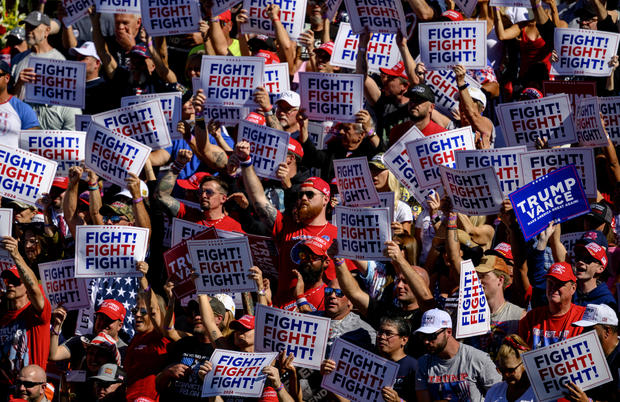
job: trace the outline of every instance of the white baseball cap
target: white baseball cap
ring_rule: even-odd
[[[233,299],[230,295],[224,294],[217,294],[213,296],[220,301],[225,306],[226,310],[230,311],[234,318],[236,307],[235,309],[235,304]]]
[[[487,101],[486,96],[482,91],[481,89],[470,86],[467,89],[472,99],[473,99],[482,103],[483,107],[486,108],[486,105]]]
[[[148,187],[144,181],[140,180],[140,192],[142,197],[148,198],[149,194],[149,192]],[[114,196],[124,196],[128,198],[132,198],[132,196],[128,188],[125,187],[118,193]]]
[[[436,308],[427,311],[423,314],[422,319],[422,323],[421,327],[416,330],[415,333],[421,332],[427,334],[434,333],[441,329],[448,328],[452,328],[452,321],[450,315],[445,311]]]
[[[96,50],[95,45],[92,41],[86,41],[79,47],[74,47],[69,50],[69,53],[73,55],[79,54],[83,56],[89,56],[93,57],[98,60],[101,61],[98,55]]]
[[[293,91],[288,90],[281,93],[279,98],[275,101],[276,105],[278,102],[283,101],[287,102],[290,106],[295,107],[299,107],[301,103],[300,100],[300,95],[297,93]]]
[[[588,304],[581,320],[573,323],[574,326],[586,327],[590,327],[598,324],[616,326],[618,325],[618,318],[616,313],[610,306],[603,304]]]

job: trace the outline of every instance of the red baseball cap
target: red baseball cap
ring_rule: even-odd
[[[7,272],[13,274],[16,278],[20,279],[19,273],[16,267],[17,266],[12,266],[12,267],[6,270],[2,271],[2,272],[0,275],[1,277],[5,277]]]
[[[327,256],[327,249],[330,247],[326,240],[320,237],[313,237],[306,239],[302,244],[307,247],[315,254],[319,256]]]
[[[239,319],[231,322],[229,326],[231,328],[237,330],[250,330],[255,328],[255,317],[251,315],[246,314]]]
[[[265,117],[262,115],[254,112],[250,112],[246,118],[245,120],[253,123],[261,125],[265,125],[266,123]]]
[[[52,186],[67,190],[69,182],[69,178],[67,177],[55,177],[53,181]]]
[[[562,282],[566,282],[571,281],[576,282],[576,277],[574,273],[571,265],[565,262],[558,262],[553,264],[552,264],[547,273],[544,277],[552,277]]]
[[[321,44],[316,50],[315,48],[315,52],[322,50],[326,52],[331,56],[333,52],[335,44],[331,41]]]
[[[304,155],[303,147],[302,146],[298,141],[291,137],[289,140],[288,148],[288,152],[289,151],[296,155],[301,159]]]
[[[230,10],[227,10],[217,16],[218,20],[221,21],[228,23],[226,22],[231,22],[232,20],[232,15]]]
[[[196,190],[199,188],[200,184],[204,177],[211,175],[206,172],[196,172],[191,176],[187,179],[178,179],[177,184],[182,188],[189,190]]]
[[[503,242],[499,243],[493,250],[499,254],[503,257],[510,260],[513,260],[513,257],[510,244]]]
[[[440,16],[444,17],[449,20],[454,21],[463,21],[464,19],[463,15],[459,12],[454,10],[448,10],[441,14],[443,15]]]
[[[408,77],[405,71],[405,69],[404,62],[400,61],[390,69],[384,68],[380,68],[381,72],[387,75],[404,78],[404,79],[408,79]]]
[[[276,53],[266,50],[263,49],[258,52],[255,56],[259,57],[263,57],[265,60],[265,64],[271,64],[280,63],[280,60]]]
[[[579,243],[575,245],[575,248],[583,248],[587,250],[590,255],[601,263],[606,268],[608,261],[607,254],[605,248],[594,242],[591,242],[584,245]]]
[[[126,310],[124,306],[119,302],[113,299],[105,299],[96,312],[96,313],[100,313],[104,314],[108,317],[113,320],[117,320],[124,321],[125,316],[126,314]]]
[[[315,189],[321,192],[327,196],[329,197],[330,195],[330,188],[327,182],[326,182],[322,179],[318,177],[311,177],[307,179],[302,183],[301,187],[310,187]]]

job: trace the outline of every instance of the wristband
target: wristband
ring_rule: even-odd
[[[249,167],[253,165],[253,161],[251,157],[248,158],[248,159],[244,161],[240,161],[239,164],[240,166],[245,168]]]
[[[336,257],[338,258],[334,258],[334,262],[338,265],[343,265],[345,263],[345,259],[344,258]]]
[[[438,213],[433,213],[435,214],[432,214],[431,218],[432,220],[436,220],[439,216],[438,217]]]
[[[149,284],[145,290],[145,292],[149,292],[151,290],[151,286]]]
[[[266,294],[266,293],[265,289],[262,289],[258,291],[257,294],[261,296],[265,296]]]
[[[366,133],[367,137],[373,137],[371,136],[375,135],[375,130],[376,129],[372,128]]]
[[[469,85],[470,84],[466,83],[462,85],[457,87],[459,91],[463,90],[469,87]]]
[[[213,22],[218,22],[219,20],[219,18],[218,17],[214,17],[210,19],[210,22],[215,23]]]
[[[310,303],[306,301],[307,302],[297,303],[297,307],[300,308],[306,305],[310,305]]]
[[[538,2],[540,3],[536,3],[534,6],[535,10],[537,8],[541,8],[542,6],[542,2]]]
[[[271,21],[274,22],[278,22],[281,20],[279,18],[275,18]]]
[[[98,188],[98,182],[89,182],[88,185],[89,187],[93,187],[97,186]]]
[[[268,110],[270,111],[263,112],[265,116],[273,116],[274,114],[272,109]]]
[[[133,203],[136,204],[137,204],[143,201],[143,197],[139,197],[139,198],[133,200]]]
[[[60,334],[60,332],[57,332],[52,326],[51,331],[51,333],[54,335],[59,336]]]
[[[283,390],[284,386],[283,382],[281,385],[276,388],[276,392],[281,392],[279,391]]]
[[[173,330],[176,328],[172,327],[165,327],[166,330]]]
[[[307,303],[307,299],[306,298],[302,296],[303,297],[300,297],[296,299],[296,303],[299,305],[301,303]]]
[[[95,191],[99,190],[99,187],[97,186],[90,186],[87,188],[91,191]]]
[[[358,47],[358,52],[366,52],[367,50],[367,48],[365,47]]]

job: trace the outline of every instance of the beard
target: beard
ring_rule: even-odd
[[[323,208],[322,206],[313,206],[307,203],[302,203],[298,208],[297,215],[299,221],[308,221],[312,220],[318,216],[321,212]]]
[[[323,272],[323,269],[315,269],[310,262],[306,262],[299,265],[298,271],[302,277],[305,286],[308,287],[316,283],[320,278]]]

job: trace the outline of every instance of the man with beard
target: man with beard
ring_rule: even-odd
[[[389,135],[390,139],[388,143],[393,144],[410,129],[415,126],[426,136],[446,131],[446,129],[433,121],[431,119],[434,108],[435,96],[431,89],[428,85],[421,83],[411,88],[405,95],[410,99],[408,106],[408,120],[393,127]]]
[[[274,300],[274,304],[281,304],[292,300],[297,293],[294,291],[297,280],[292,272],[300,262],[297,250],[306,239],[319,238],[325,242],[326,248],[330,246],[337,235],[337,228],[326,219],[326,208],[330,200],[330,187],[325,181],[317,177],[311,177],[304,181],[301,185],[294,211],[286,211],[286,216],[277,210],[265,196],[264,189],[252,165],[252,159],[250,155],[250,144],[244,140],[235,145],[235,154],[240,162],[243,180],[250,202],[259,217],[266,226],[272,229],[272,234],[280,252],[278,268],[279,272],[278,288]],[[336,277],[332,260],[326,259],[325,275],[330,280]],[[302,298],[296,301],[298,305],[308,301]]]
[[[156,382],[161,402],[176,401],[181,397],[183,401],[201,401],[202,382],[198,375],[200,366],[209,360],[214,349],[210,341],[201,317],[198,303],[194,300],[190,300],[186,309],[193,325],[192,336],[186,336],[168,347],[168,365],[157,377]],[[226,310],[224,304],[213,296],[209,301],[214,314],[216,324],[222,331]]]
[[[39,365],[32,364],[23,368],[19,373],[16,384],[16,389],[12,398],[19,398],[18,401],[37,402],[48,402],[45,391],[47,380],[45,371]]]
[[[297,137],[299,130],[299,125],[297,116],[301,103],[299,94],[293,91],[284,91],[275,102],[275,108],[270,102],[269,93],[262,87],[258,87],[255,92],[254,97],[255,102],[259,105],[259,111],[265,115],[265,119],[267,126],[290,133],[292,137]]]
[[[97,375],[87,378],[94,383],[95,390],[96,392],[97,402],[126,402],[124,382],[126,378],[126,373],[121,367],[115,364],[109,363],[101,366],[98,371]]]
[[[416,331],[428,352],[417,361],[419,367],[416,378],[416,392],[418,401],[454,400],[483,401],[485,392],[494,384],[502,380],[488,354],[473,347],[458,342],[452,335],[452,320],[448,313],[439,309],[432,309],[425,312],[422,318],[422,326]]]
[[[180,150],[172,167],[161,180],[156,187],[155,196],[164,206],[171,215],[181,219],[188,220],[203,225],[213,227],[220,230],[243,232],[240,223],[228,216],[224,210],[224,203],[226,202],[228,194],[228,185],[218,177],[207,175],[201,178],[200,183],[196,191],[200,205],[200,210],[189,207],[175,198],[171,195],[179,173],[192,158],[192,152],[188,150]]]

